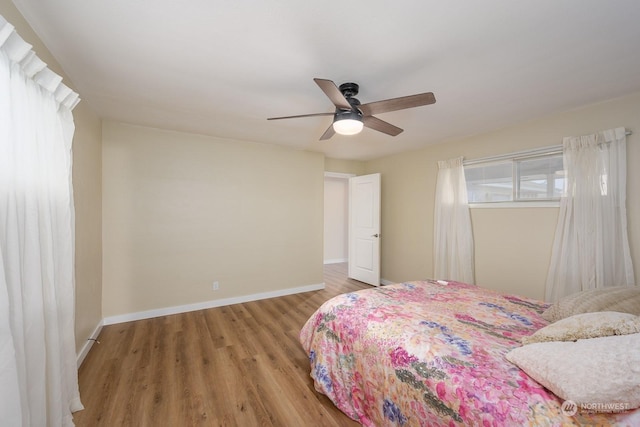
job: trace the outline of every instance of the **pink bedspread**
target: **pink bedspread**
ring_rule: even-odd
[[[316,389],[327,396],[348,416],[366,426],[445,426],[462,425],[485,426],[548,426],[589,424],[602,425],[636,425],[640,420],[638,412],[623,414],[564,416],[561,410],[562,401],[504,358],[510,349],[520,345],[520,339],[547,324],[539,315],[547,306],[540,301],[505,295],[475,286],[454,282],[444,285],[429,281],[418,281],[370,289],[338,296],[324,303],[307,322],[300,333],[300,340],[310,359],[311,373]]]

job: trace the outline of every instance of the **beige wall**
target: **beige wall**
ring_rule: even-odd
[[[622,126],[635,133],[628,138],[628,192],[627,205],[631,250],[638,282],[640,263],[640,168],[634,166],[640,163],[640,93],[474,137],[453,141],[367,162],[366,173],[382,172],[382,277],[393,282],[431,277],[433,272],[433,206],[437,168],[437,161],[462,156],[468,159],[501,154],[538,147],[561,144],[563,136],[588,134],[600,130]],[[479,285],[542,299],[557,216],[557,208],[513,208],[509,209],[472,209],[476,257],[476,281]]]
[[[323,282],[323,175],[324,159],[321,154],[299,151],[272,146],[146,128],[105,121],[103,128],[103,311],[104,317],[319,284]],[[220,281],[220,290],[212,291],[213,280]]]
[[[343,159],[339,159],[331,158],[326,157],[324,161],[324,170],[327,172],[332,172],[350,174],[360,175],[364,174],[365,168],[365,163],[361,161]]]
[[[73,179],[76,227],[76,325],[75,330],[77,352],[82,348],[91,334],[102,319],[102,292],[101,288],[102,272],[101,209],[101,121],[85,102],[81,102],[73,112],[76,129],[73,144]],[[65,84],[73,88],[73,84],[65,74],[55,59],[12,3],[8,0],[0,0],[0,13],[13,25],[24,40],[33,45],[34,50],[40,58],[48,64],[49,68],[62,76]]]
[[[81,102],[73,111],[76,127],[73,145],[73,178],[76,228],[76,268],[76,349],[80,350],[102,320],[102,147],[102,122],[85,103]]]

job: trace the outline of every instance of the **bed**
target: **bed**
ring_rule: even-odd
[[[301,330],[300,341],[309,356],[312,377],[317,391],[329,397],[338,408],[351,418],[365,426],[443,426],[466,425],[493,426],[549,426],[591,424],[596,425],[640,425],[640,411],[568,415],[561,400],[504,357],[510,350],[521,346],[521,339],[549,324],[540,315],[549,305],[536,300],[507,295],[472,285],[455,282],[433,281],[416,281],[374,288],[340,295],[326,302],[314,313]]]

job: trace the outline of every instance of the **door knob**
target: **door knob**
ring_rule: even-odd
[[[373,237],[378,238],[379,236],[379,234],[375,234],[370,237]]]

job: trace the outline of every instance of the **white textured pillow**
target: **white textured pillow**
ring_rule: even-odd
[[[640,317],[632,314],[606,311],[604,312],[582,313],[558,321],[538,330],[532,335],[522,339],[522,344],[529,344],[538,342],[559,341],[575,341],[579,339],[595,338],[616,335],[624,335],[636,333],[640,333]]]
[[[571,400],[578,404],[611,403],[618,403],[629,409],[640,407],[640,333],[580,340],[573,342],[545,342],[531,344],[516,348],[506,354],[506,358],[519,367],[535,380],[564,400]]]
[[[544,319],[550,322],[554,322],[573,315],[583,313],[603,311],[611,311],[622,312],[636,315],[640,315],[640,286],[615,286],[584,291],[569,295],[561,299],[556,303],[549,307],[542,315]]]

